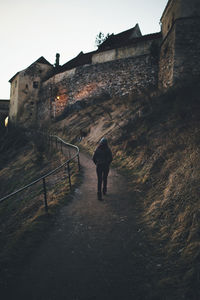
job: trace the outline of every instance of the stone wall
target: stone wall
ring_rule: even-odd
[[[200,1],[198,0],[182,0],[181,3],[181,9],[180,16],[183,17],[188,17],[195,16],[199,15],[200,17]]]
[[[20,74],[21,73],[17,74],[11,84],[10,93],[10,107],[9,116],[12,121],[17,115],[18,109],[18,101],[19,85]]]
[[[200,0],[169,0],[161,18],[162,26],[162,32],[163,40],[160,53],[159,74],[159,88],[163,87],[166,88],[172,85],[178,81],[183,81],[183,79],[190,79],[191,76],[195,77],[200,75],[200,64],[199,60],[200,54]]]
[[[175,20],[175,19],[180,18],[181,8],[181,4],[182,0],[175,0],[177,1],[172,0],[168,2],[168,4],[165,9],[161,18],[162,27],[162,31],[163,39],[167,36],[169,32],[172,27]]]
[[[174,62],[174,54],[175,34],[175,27],[173,27],[168,35],[163,42],[161,46],[160,54],[159,67],[159,87],[162,88],[166,88],[172,85],[173,83]]]
[[[161,46],[159,68],[159,87],[163,87],[166,88],[173,85],[178,81],[185,79],[190,79],[192,75],[193,77],[200,76],[200,35],[199,37],[200,29],[200,17],[186,18],[180,18],[175,21],[173,26],[164,40]]]
[[[10,106],[9,115],[11,123],[25,124],[25,126],[28,126],[36,121],[37,113],[37,108],[38,94],[40,87],[41,82],[44,77],[52,70],[52,66],[47,64],[35,62],[30,66],[26,69],[19,72],[13,79],[11,83]]]
[[[120,96],[131,93],[137,90],[148,89],[153,87],[157,87],[158,63],[154,58],[148,55],[141,56],[123,59],[97,64],[81,66],[69,71],[64,72],[55,76],[44,82],[40,94],[40,100],[38,108],[39,114],[39,118],[47,117],[47,106],[49,109],[49,114],[54,117],[62,113],[67,104],[72,104],[78,101],[87,100],[107,94],[111,97]]]
[[[173,25],[174,21],[180,18],[186,18],[191,17],[200,16],[200,1],[198,0],[170,0],[172,1],[168,1],[168,3],[165,9],[161,18],[162,26],[162,30],[163,38],[165,38],[168,33],[170,29]]]
[[[188,18],[177,20],[176,25],[176,31],[175,50],[174,73],[174,83],[181,80],[185,78],[191,78],[191,76],[200,76],[200,17],[195,17],[191,18]]]

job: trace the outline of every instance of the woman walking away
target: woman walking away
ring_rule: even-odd
[[[109,147],[108,148],[108,143],[106,138],[102,138],[97,148],[94,153],[93,158],[93,162],[94,162],[96,166],[97,178],[98,178],[97,191],[98,200],[102,200],[102,181],[103,183],[103,194],[105,195],[107,191],[107,178],[108,176],[110,163],[112,162],[112,153]]]

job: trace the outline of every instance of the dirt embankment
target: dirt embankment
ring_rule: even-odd
[[[116,180],[112,184],[116,191],[105,205],[100,208],[97,203],[93,207],[93,198],[83,197],[84,202],[80,201],[79,195],[70,209],[63,213],[63,218],[69,220],[62,225],[72,229],[68,232],[66,244],[62,239],[57,242],[67,246],[60,249],[63,260],[67,249],[71,266],[72,281],[64,282],[76,299],[81,299],[81,295],[86,295],[87,274],[94,278],[90,299],[94,299],[94,294],[97,289],[100,296],[109,295],[110,287],[117,299],[114,286],[118,292],[122,278],[118,274],[125,274],[122,291],[128,290],[131,297],[136,294],[139,299],[187,299],[199,299],[200,247],[200,213],[199,187],[200,175],[199,159],[200,131],[200,87],[197,83],[183,87],[173,89],[164,94],[143,94],[136,96],[129,96],[119,99],[96,99],[92,105],[85,105],[79,110],[69,111],[64,114],[52,125],[52,129],[60,136],[92,153],[101,137],[106,136],[113,151],[115,164],[128,179],[130,184],[130,189]],[[52,259],[53,269],[49,270],[46,286],[55,283],[55,278],[51,270],[56,270],[56,263]],[[80,291],[77,295],[76,282],[76,275],[81,269],[80,286]],[[77,269],[72,266],[75,244],[81,249],[75,255]],[[94,262],[97,258],[98,271],[95,275]],[[64,279],[67,267],[62,268],[60,264]],[[58,221],[58,231],[63,228],[61,223]],[[110,260],[111,255],[116,249],[116,256]],[[77,235],[75,239],[70,235],[70,231]],[[108,255],[109,259],[102,260],[104,254]],[[88,190],[87,179],[85,184],[84,191]],[[101,225],[103,215],[106,227]],[[102,292],[96,285],[101,282]],[[91,273],[84,272],[87,268],[91,269]],[[90,213],[94,213],[95,217],[89,217]],[[121,264],[116,267],[120,257]],[[112,239],[112,230],[116,239]],[[88,189],[89,194],[95,191]],[[67,291],[63,290],[63,297]],[[137,200],[133,205],[133,199]],[[126,265],[130,262],[130,268]],[[125,240],[121,238],[124,234]],[[140,241],[140,231],[142,235]],[[100,251],[105,248],[105,252]],[[101,278],[99,282],[98,274]],[[68,244],[69,239],[72,243]]]
[[[170,265],[170,271],[166,270],[160,280],[160,284],[170,289],[176,286],[182,289],[186,299],[192,299],[198,296],[197,288],[199,284],[200,260],[199,248],[200,242],[199,232],[200,228],[200,206],[199,193],[200,169],[199,165],[200,125],[200,87],[198,83],[194,83],[172,89],[165,93],[142,94],[137,96],[129,96],[118,99],[100,100],[92,105],[85,106],[78,111],[64,115],[52,126],[60,134],[75,143],[78,143],[92,153],[102,135],[107,137],[113,151],[116,164],[132,181],[133,187],[136,191],[140,191],[143,196],[143,212],[141,219],[152,239],[161,242],[164,254]]]

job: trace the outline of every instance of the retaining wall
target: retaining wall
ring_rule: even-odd
[[[40,104],[38,108],[39,116],[41,118],[47,117],[47,111],[53,118],[63,111],[67,104],[72,104],[78,101],[87,100],[91,98],[99,97],[103,94],[108,94],[112,97],[117,96],[122,96],[126,94],[132,93],[137,90],[148,89],[153,87],[157,87],[158,62],[149,55],[145,55],[141,56],[133,57],[95,64],[82,66],[56,75],[45,82],[43,84],[40,94]]]

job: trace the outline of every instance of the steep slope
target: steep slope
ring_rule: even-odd
[[[66,204],[69,199],[68,195],[70,191],[67,179],[67,175],[63,168],[59,171],[46,179],[46,186],[48,206],[49,207],[48,214],[45,213],[44,204],[44,198],[42,181],[0,203],[0,287],[6,286],[9,279],[15,275],[15,271],[20,268],[30,255],[35,247],[47,234],[54,218],[55,213],[60,205]],[[62,154],[54,147],[50,149],[45,142],[44,137],[37,133],[25,135],[22,129],[18,128],[11,128],[8,132],[1,129],[0,142],[0,198],[13,192],[35,180],[57,167],[68,158],[68,154],[64,153]],[[77,173],[74,167],[71,171],[72,176],[71,178],[72,186],[77,180]]]
[[[164,269],[160,281],[160,288],[170,295],[170,291],[177,289],[181,291],[185,299],[196,299],[200,297],[198,289],[199,284],[200,260],[200,227],[199,223],[200,215],[199,183],[200,177],[199,156],[200,132],[200,101],[199,96],[200,86],[197,82],[183,86],[174,88],[165,93],[152,92],[129,96],[117,99],[109,99],[103,96],[88,103],[79,103],[64,112],[55,122],[52,126],[53,130],[75,143],[79,142],[83,148],[92,153],[101,137],[107,136],[114,155],[114,162],[132,181],[133,189],[140,194],[143,213],[140,218],[148,233],[149,237],[165,254],[168,267]]]

